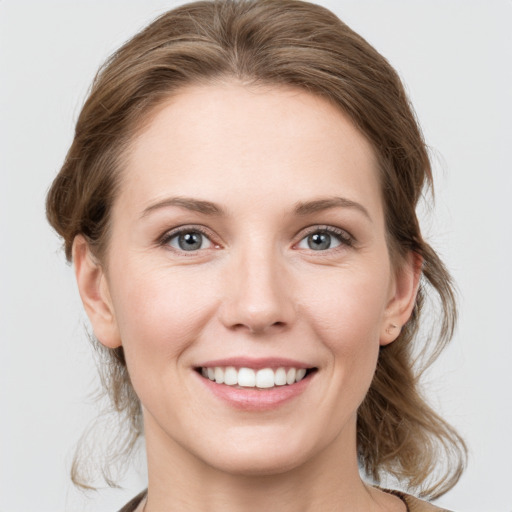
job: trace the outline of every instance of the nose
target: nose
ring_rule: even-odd
[[[228,329],[248,332],[252,334],[265,334],[284,331],[290,327],[296,318],[296,307],[292,298],[292,285],[289,273],[279,255],[272,252],[245,251],[237,256],[233,256],[233,260],[226,271],[223,299],[220,309],[220,317],[222,322]]]

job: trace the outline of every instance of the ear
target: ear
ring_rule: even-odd
[[[382,346],[389,344],[395,340],[399,335],[403,326],[409,319],[415,306],[422,269],[423,260],[421,256],[414,252],[410,251],[402,263],[395,272],[395,277],[392,284],[391,291],[391,297],[387,305],[381,330],[380,344]]]
[[[116,348],[122,345],[117,325],[107,279],[103,269],[92,253],[88,243],[82,235],[77,235],[73,243],[72,254],[79,293],[96,337],[103,345],[109,348]]]

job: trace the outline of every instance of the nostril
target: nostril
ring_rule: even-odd
[[[287,328],[287,322],[279,321],[275,322],[249,322],[246,324],[239,324],[235,327],[242,328],[248,328],[252,334],[261,334],[271,332],[274,330],[278,330],[281,331]]]
[[[286,325],[285,322],[277,321],[279,322],[276,322],[272,325],[279,327],[284,327]]]

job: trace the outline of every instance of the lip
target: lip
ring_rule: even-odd
[[[225,404],[237,410],[251,412],[260,412],[274,410],[303,395],[308,388],[317,372],[308,373],[302,380],[293,384],[264,389],[250,388],[243,388],[220,384],[203,377],[197,370],[202,367],[213,367],[218,366],[222,367],[231,366],[238,368],[245,367],[256,369],[269,368],[290,367],[311,369],[315,367],[296,360],[281,358],[257,358],[238,357],[234,358],[220,359],[204,362],[194,368],[193,373],[205,390]]]
[[[239,357],[231,357],[233,358],[228,358],[206,361],[195,366],[196,368],[207,367],[225,367],[232,366],[236,368],[246,367],[257,370],[265,368],[269,368],[276,369],[280,367],[286,367],[284,368],[294,367],[298,369],[302,368],[309,369],[313,368],[316,366],[303,362],[287,358],[261,358]]]

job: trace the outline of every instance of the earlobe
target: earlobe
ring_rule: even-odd
[[[116,348],[121,346],[121,342],[107,280],[103,268],[92,253],[86,240],[81,234],[74,239],[72,252],[76,278],[80,296],[96,337],[103,345],[109,348]]]
[[[411,251],[406,258],[402,265],[397,269],[393,289],[393,293],[387,306],[382,327],[380,341],[381,346],[386,345],[394,341],[399,335],[402,328],[409,319],[413,311],[416,301],[422,269],[423,260],[420,255]]]

